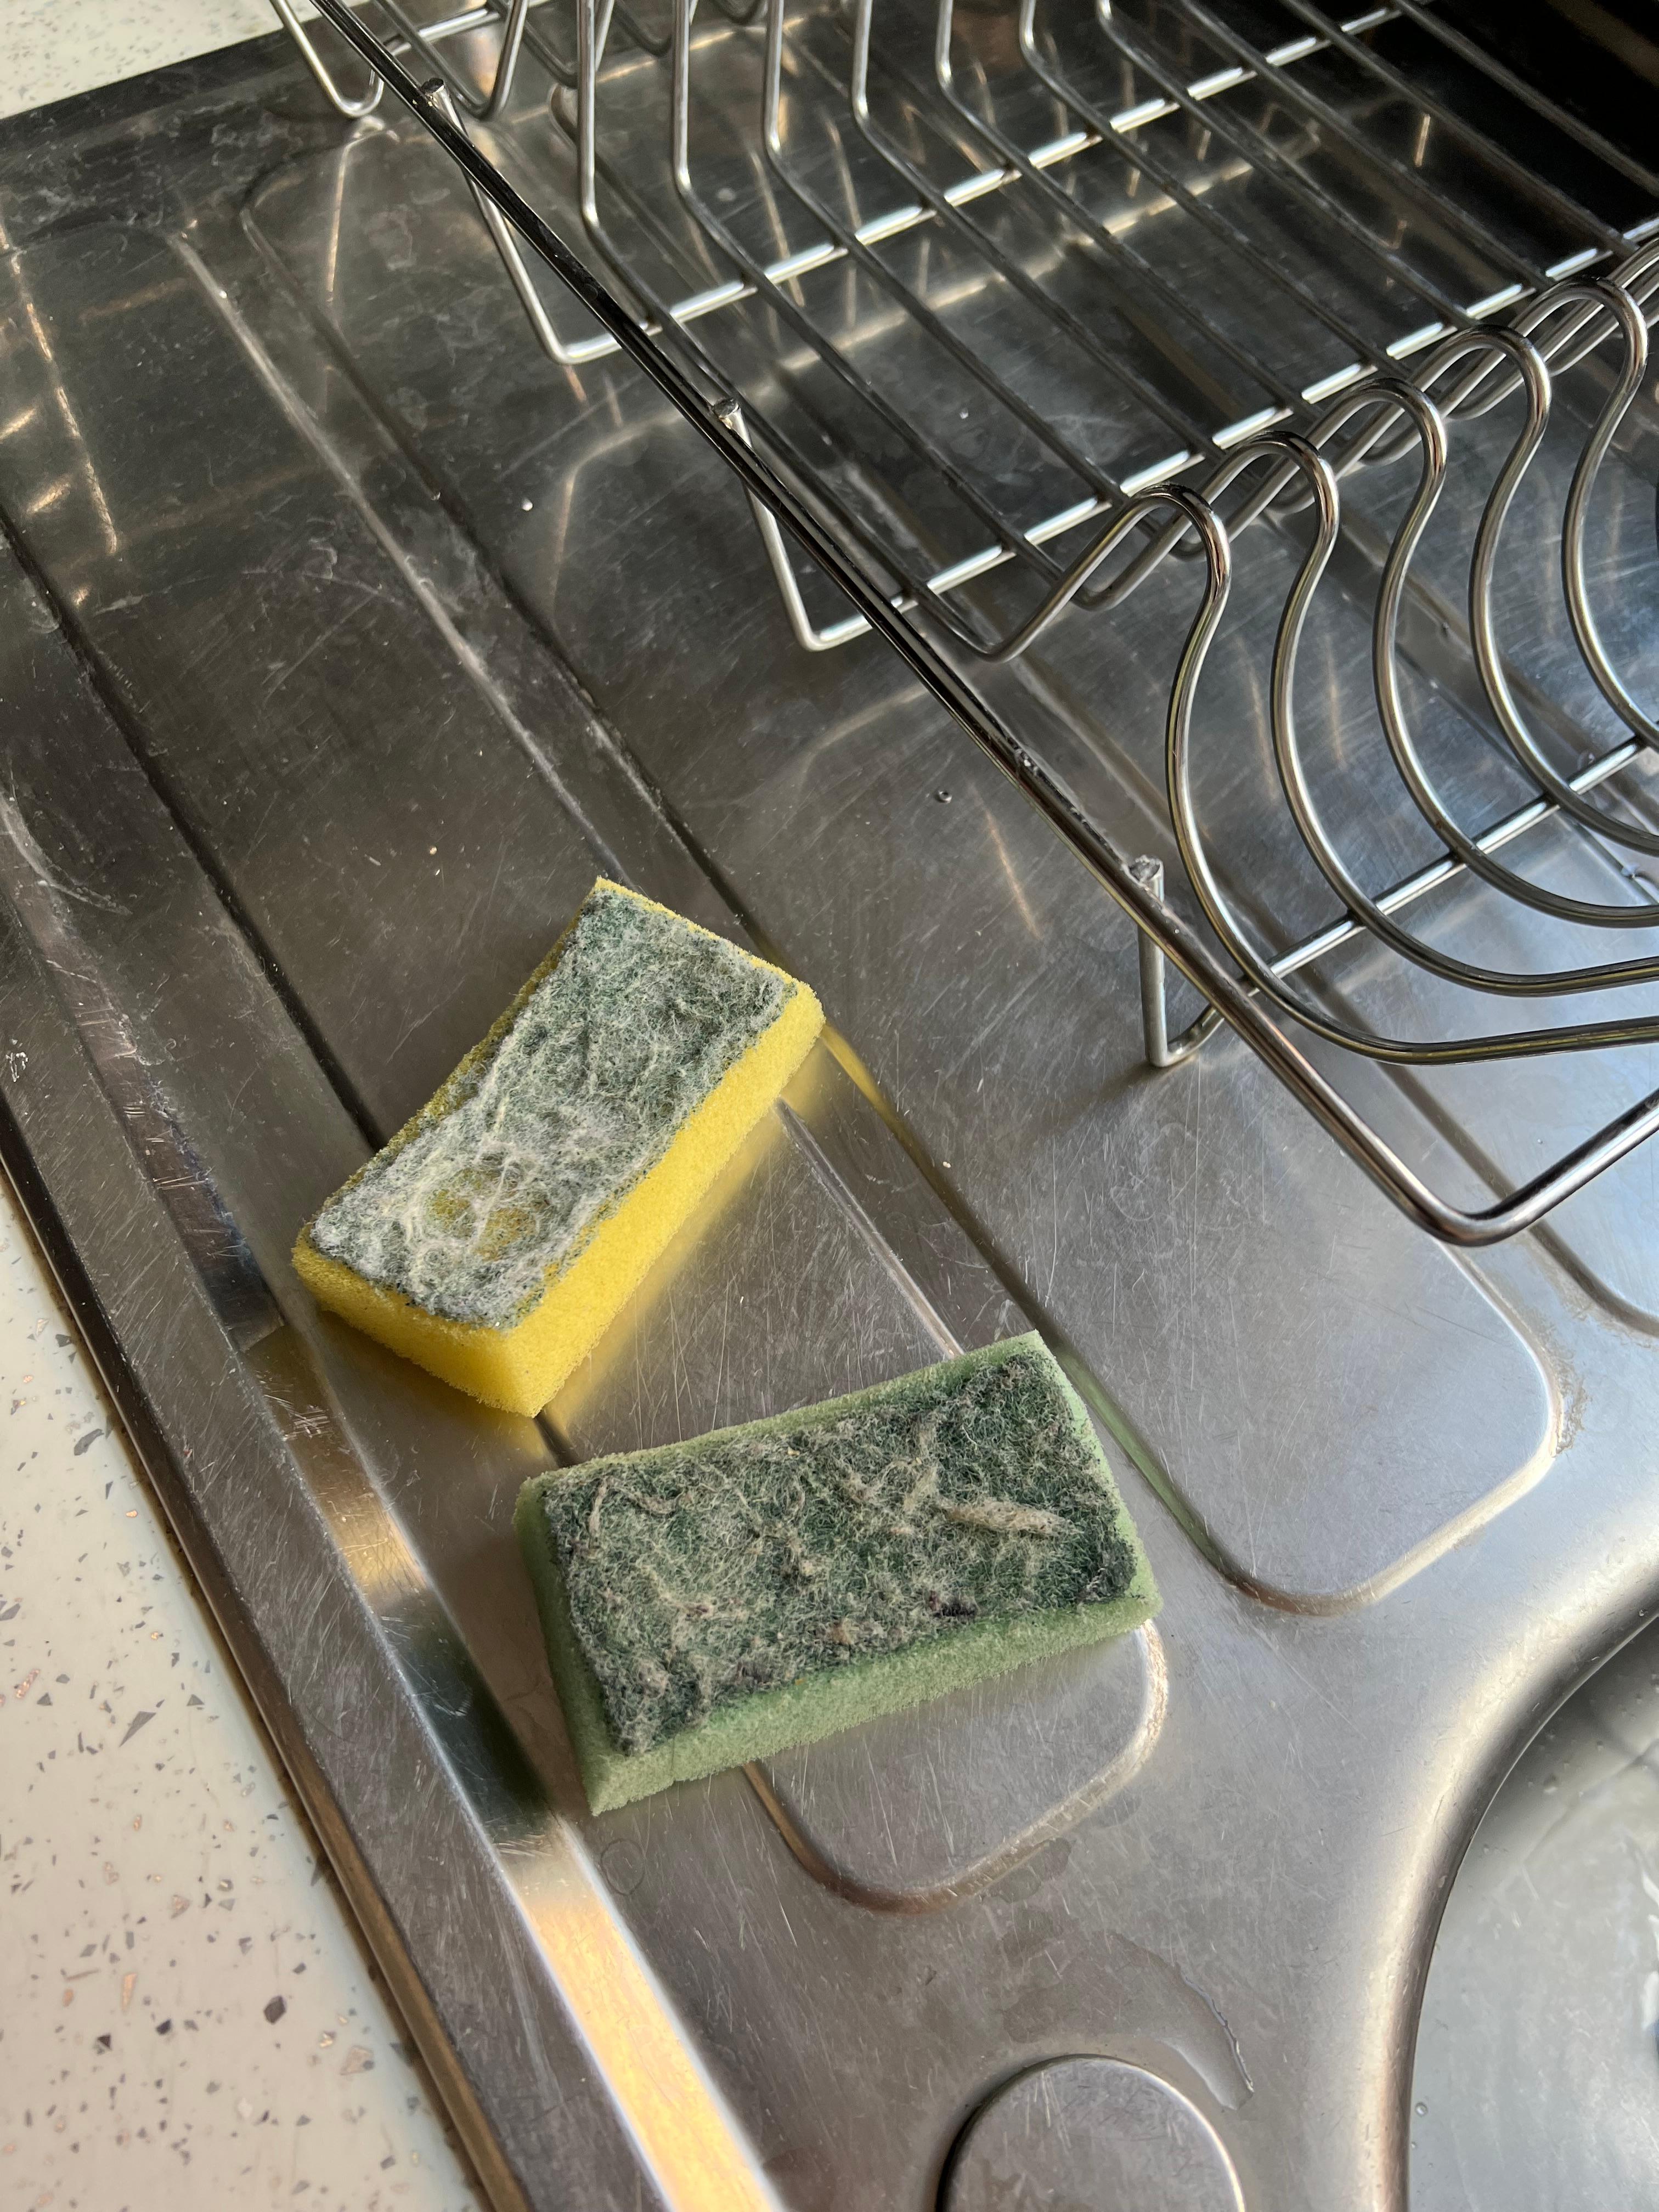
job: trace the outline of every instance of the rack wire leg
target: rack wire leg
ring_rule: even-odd
[[[1138,928],[1139,978],[1145,1059],[1151,1068],[1162,1071],[1181,1064],[1193,1055],[1219,1025],[1219,1018],[1213,1006],[1207,1006],[1182,1035],[1171,1040],[1168,1026],[1167,960],[1162,946],[1143,928]],[[1144,855],[1129,862],[1130,874],[1162,903],[1165,875],[1161,860]]]
[[[871,626],[864,616],[854,614],[820,629],[812,626],[781,527],[774,514],[751,492],[747,492],[748,501],[797,641],[808,652],[829,651],[856,636],[867,634]],[[720,418],[752,450],[752,443],[740,403],[732,398],[717,404],[715,410]]]
[[[1151,1067],[1160,1070],[1170,1065],[1166,990],[1166,961],[1163,950],[1145,930],[1138,930],[1139,990],[1145,1058]],[[1130,861],[1131,874],[1157,898],[1162,900],[1164,879],[1162,862],[1145,855]]]
[[[371,72],[368,90],[356,99],[342,91],[298,15],[291,0],[270,0],[276,14],[290,35],[318,84],[336,110],[347,119],[358,120],[368,115],[378,106],[385,86],[382,78]]]

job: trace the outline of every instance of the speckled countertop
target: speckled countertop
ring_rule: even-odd
[[[268,0],[0,0],[0,47],[6,63],[0,82],[0,116],[15,113],[250,37],[267,35],[280,26]]]
[[[355,2212],[482,2212],[477,2195],[329,1874],[79,1346],[9,1192],[0,1185],[0,2207],[71,2212],[216,2212],[232,2203]]]

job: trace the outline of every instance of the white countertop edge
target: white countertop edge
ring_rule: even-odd
[[[117,81],[272,33],[282,27],[269,0],[0,0],[0,48],[7,64],[0,82],[0,117],[15,115]]]

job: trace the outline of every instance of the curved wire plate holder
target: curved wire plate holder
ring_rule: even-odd
[[[696,195],[688,150],[693,0],[676,0],[668,38],[653,37],[613,0],[579,0],[574,67],[533,27],[525,0],[499,0],[421,31],[391,5],[399,46],[437,73],[419,78],[339,0],[313,3],[368,70],[368,91],[344,94],[287,0],[272,0],[325,93],[348,118],[369,113],[386,85],[462,172],[544,351],[565,366],[625,352],[740,478],[799,642],[819,652],[878,630],[1076,852],[1138,926],[1146,1057],[1157,1068],[1184,1061],[1225,1020],[1398,1206],[1440,1240],[1468,1248],[1495,1243],[1532,1224],[1659,1129],[1659,1090],[1639,1099],[1539,1173],[1483,1208],[1463,1208],[1434,1192],[1302,1049],[1297,1030],[1372,1060],[1412,1066],[1502,1060],[1659,1041],[1659,1012],[1417,1041],[1342,1023],[1294,989],[1294,976],[1363,933],[1441,980],[1498,998],[1561,997],[1659,981],[1659,955],[1534,973],[1478,967],[1445,954],[1399,917],[1460,872],[1569,925],[1659,927],[1659,902],[1591,906],[1551,890],[1494,857],[1550,814],[1565,813],[1615,844],[1659,854],[1659,837],[1595,806],[1589,794],[1659,742],[1659,731],[1613,668],[1589,605],[1583,536],[1599,471],[1648,369],[1650,307],[1659,299],[1659,243],[1630,252],[1631,234],[1611,233],[1569,266],[1443,314],[1400,341],[1235,424],[1194,431],[1168,461],[1134,481],[1096,480],[1090,499],[1044,524],[996,540],[944,573],[905,574],[866,526],[780,446],[694,335],[702,317],[759,295],[811,345],[823,344],[785,289],[811,270],[844,259],[890,282],[869,249],[914,224],[945,221],[1018,178],[1046,191],[1047,173],[1087,143],[1200,103],[1330,45],[1345,50],[1389,8],[1340,26],[1290,0],[1310,32],[1293,46],[1261,55],[1217,27],[1239,57],[1231,70],[1188,86],[1165,77],[1157,99],[1126,117],[1101,117],[1062,78],[1049,86],[1089,127],[1029,152],[999,137],[961,100],[958,116],[990,158],[965,184],[940,195],[911,170],[918,199],[860,230],[837,222],[789,176],[778,107],[786,0],[766,0],[765,152],[774,176],[826,223],[823,244],[763,265]],[[1117,605],[1171,557],[1195,562],[1199,603],[1181,653],[1165,720],[1166,789],[1175,838],[1200,907],[1236,967],[1228,967],[1164,896],[1162,864],[1124,854],[1062,780],[1019,738],[957,661],[994,665],[1018,658],[1068,610]],[[1193,705],[1233,580],[1236,538],[1269,512],[1307,514],[1312,530],[1281,616],[1273,659],[1271,736],[1280,789],[1302,842],[1344,908],[1343,918],[1281,952],[1262,945],[1230,900],[1211,858],[1191,793]],[[1297,664],[1306,620],[1340,531],[1343,477],[1418,453],[1418,486],[1392,536],[1373,618],[1372,679],[1383,732],[1407,802],[1442,839],[1442,857],[1375,896],[1358,883],[1322,819],[1302,762],[1296,720]],[[1527,416],[1487,500],[1472,560],[1471,648],[1485,701],[1536,796],[1471,836],[1455,822],[1413,741],[1398,672],[1398,629],[1413,559],[1447,479],[1452,426],[1519,394]],[[1510,690],[1494,633],[1492,577],[1505,520],[1544,437],[1558,379],[1612,343],[1619,365],[1573,475],[1563,524],[1563,584],[1572,635],[1585,670],[1630,734],[1565,779],[1550,767]],[[614,241],[600,210],[599,68],[615,22],[672,70],[672,170],[680,200],[738,274],[679,301],[658,298]],[[487,119],[506,99],[521,51],[532,51],[554,81],[554,116],[575,140],[580,219],[607,283],[520,194],[466,133],[460,110]],[[1023,619],[996,635],[951,597],[984,574],[1017,561],[1035,571],[1043,595]],[[530,273],[525,246],[558,278],[605,334],[571,344],[561,339]],[[809,618],[785,532],[859,611],[819,629]],[[855,0],[848,104],[860,131],[884,159],[864,84],[875,0]],[[501,30],[493,80],[483,87],[443,57],[443,41],[493,23]],[[1170,1036],[1165,998],[1169,963],[1209,1002],[1182,1035]],[[1036,0],[1017,0],[1021,52],[1046,82],[1054,66],[1036,34]],[[938,0],[937,83],[951,97],[951,0]],[[1064,567],[1046,550],[1048,541],[1092,522],[1091,541]],[[1609,148],[1633,182],[1659,181]],[[738,0],[720,13],[740,24],[757,11]],[[1601,258],[1614,266],[1591,280],[1577,272]],[[1170,480],[1207,460],[1200,482]]]

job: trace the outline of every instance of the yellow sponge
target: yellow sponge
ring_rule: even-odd
[[[822,1009],[807,987],[650,901],[601,878],[557,945],[496,1024],[434,1096],[302,1231],[294,1253],[295,1268],[318,1300],[383,1343],[487,1403],[525,1414],[538,1410],[593,1345],[724,1165],[800,1065],[823,1024]]]

